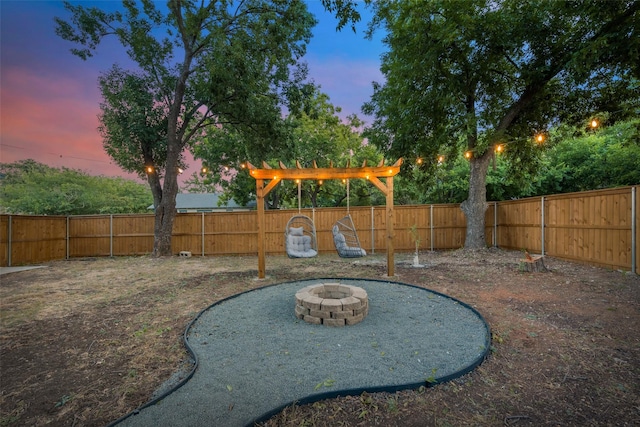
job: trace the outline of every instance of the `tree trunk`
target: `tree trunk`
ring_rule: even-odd
[[[178,174],[178,162],[180,151],[170,140],[168,146],[167,160],[161,200],[155,211],[154,234],[154,243],[152,255],[156,257],[173,255],[172,248],[172,234],[173,226],[176,214],[176,197],[178,190],[177,178]]]
[[[470,160],[470,178],[468,199],[461,204],[461,208],[465,214],[467,225],[466,230],[465,249],[481,249],[486,247],[485,228],[485,215],[488,205],[486,198],[486,177],[490,160],[493,152],[489,150],[483,156],[476,158],[475,157]]]

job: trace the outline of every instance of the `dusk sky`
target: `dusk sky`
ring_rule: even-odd
[[[54,31],[54,17],[69,18],[61,1],[0,1],[0,162],[9,163],[24,159],[32,159],[51,166],[79,169],[93,175],[136,177],[123,172],[103,151],[101,138],[97,131],[100,96],[97,81],[99,74],[109,69],[114,62],[126,68],[134,68],[115,38],[108,39],[100,45],[94,57],[84,62],[69,51],[74,45],[59,38]],[[309,8],[319,22],[303,59],[309,66],[309,78],[315,81],[330,98],[331,104],[343,108],[342,117],[355,113],[369,124],[371,120],[361,113],[361,105],[370,99],[373,81],[381,82],[383,78],[379,70],[380,58],[384,48],[379,33],[372,42],[364,38],[364,32],[370,16],[369,11],[362,7],[363,18],[356,35],[348,27],[336,33],[336,19],[324,10],[319,0],[308,0]],[[115,7],[113,1],[103,2],[81,2],[87,5]],[[183,174],[183,179],[188,177],[201,166],[196,162]]]

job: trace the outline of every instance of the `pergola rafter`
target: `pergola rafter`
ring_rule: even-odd
[[[259,278],[265,278],[265,236],[264,199],[281,180],[319,180],[342,179],[366,179],[372,182],[386,197],[387,225],[387,264],[389,277],[394,276],[394,249],[393,245],[394,231],[393,190],[393,177],[399,173],[403,161],[402,157],[390,166],[384,166],[384,159],[375,167],[367,166],[366,161],[359,167],[350,167],[349,161],[344,168],[334,167],[332,162],[328,168],[319,168],[314,159],[312,168],[303,168],[297,160],[295,168],[287,168],[280,160],[278,169],[271,168],[265,161],[262,169],[257,168],[250,163],[246,164],[250,174],[256,181],[256,185],[258,224],[258,272]],[[385,183],[379,179],[384,177]],[[266,187],[264,181],[268,181]]]

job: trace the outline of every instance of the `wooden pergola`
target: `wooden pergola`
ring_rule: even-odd
[[[258,275],[261,279],[265,277],[265,230],[264,199],[275,187],[282,180],[319,180],[342,179],[366,179],[373,183],[386,197],[387,226],[386,231],[388,277],[394,276],[394,248],[393,244],[394,232],[394,224],[393,177],[399,173],[403,161],[401,157],[391,166],[384,166],[384,158],[376,167],[370,167],[364,162],[361,167],[350,167],[349,163],[344,168],[334,167],[331,163],[329,168],[319,168],[314,160],[312,168],[303,168],[297,160],[295,168],[287,168],[280,160],[278,169],[271,168],[267,163],[263,161],[263,168],[259,169],[247,162],[247,166],[251,175],[256,181],[258,228]],[[380,178],[385,178],[385,182],[381,182]],[[269,181],[265,187],[265,181]]]

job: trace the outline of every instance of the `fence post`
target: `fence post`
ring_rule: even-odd
[[[372,205],[370,210],[371,212],[371,248],[372,254],[375,254],[375,227],[374,212],[374,208]]]
[[[545,198],[543,195],[541,198],[541,255],[544,256],[545,254],[545,214],[544,216],[545,208]]]
[[[202,212],[201,227],[201,239],[202,257],[206,256],[205,255],[205,214],[206,213]]]
[[[8,255],[7,261],[8,265],[6,266],[11,267],[12,265],[12,217],[13,216],[9,215],[8,220],[8,246],[7,251],[8,249],[7,257]]]
[[[65,259],[69,261],[70,255],[70,220],[69,216],[66,216],[66,221],[65,242]]]
[[[113,214],[110,214],[110,257],[113,257]]]
[[[637,187],[632,187],[631,200],[632,211],[631,216],[631,229],[632,238],[631,236],[632,248],[632,270],[633,274],[637,274],[636,255],[637,257],[637,233],[636,224],[637,220],[636,201],[636,191]]]
[[[433,205],[430,205],[430,241],[431,243],[430,248],[432,253],[434,250],[434,236],[433,217]]]
[[[497,210],[498,206],[497,202],[494,202],[494,223],[493,242],[493,247],[496,248],[497,246],[497,217],[498,219]]]

